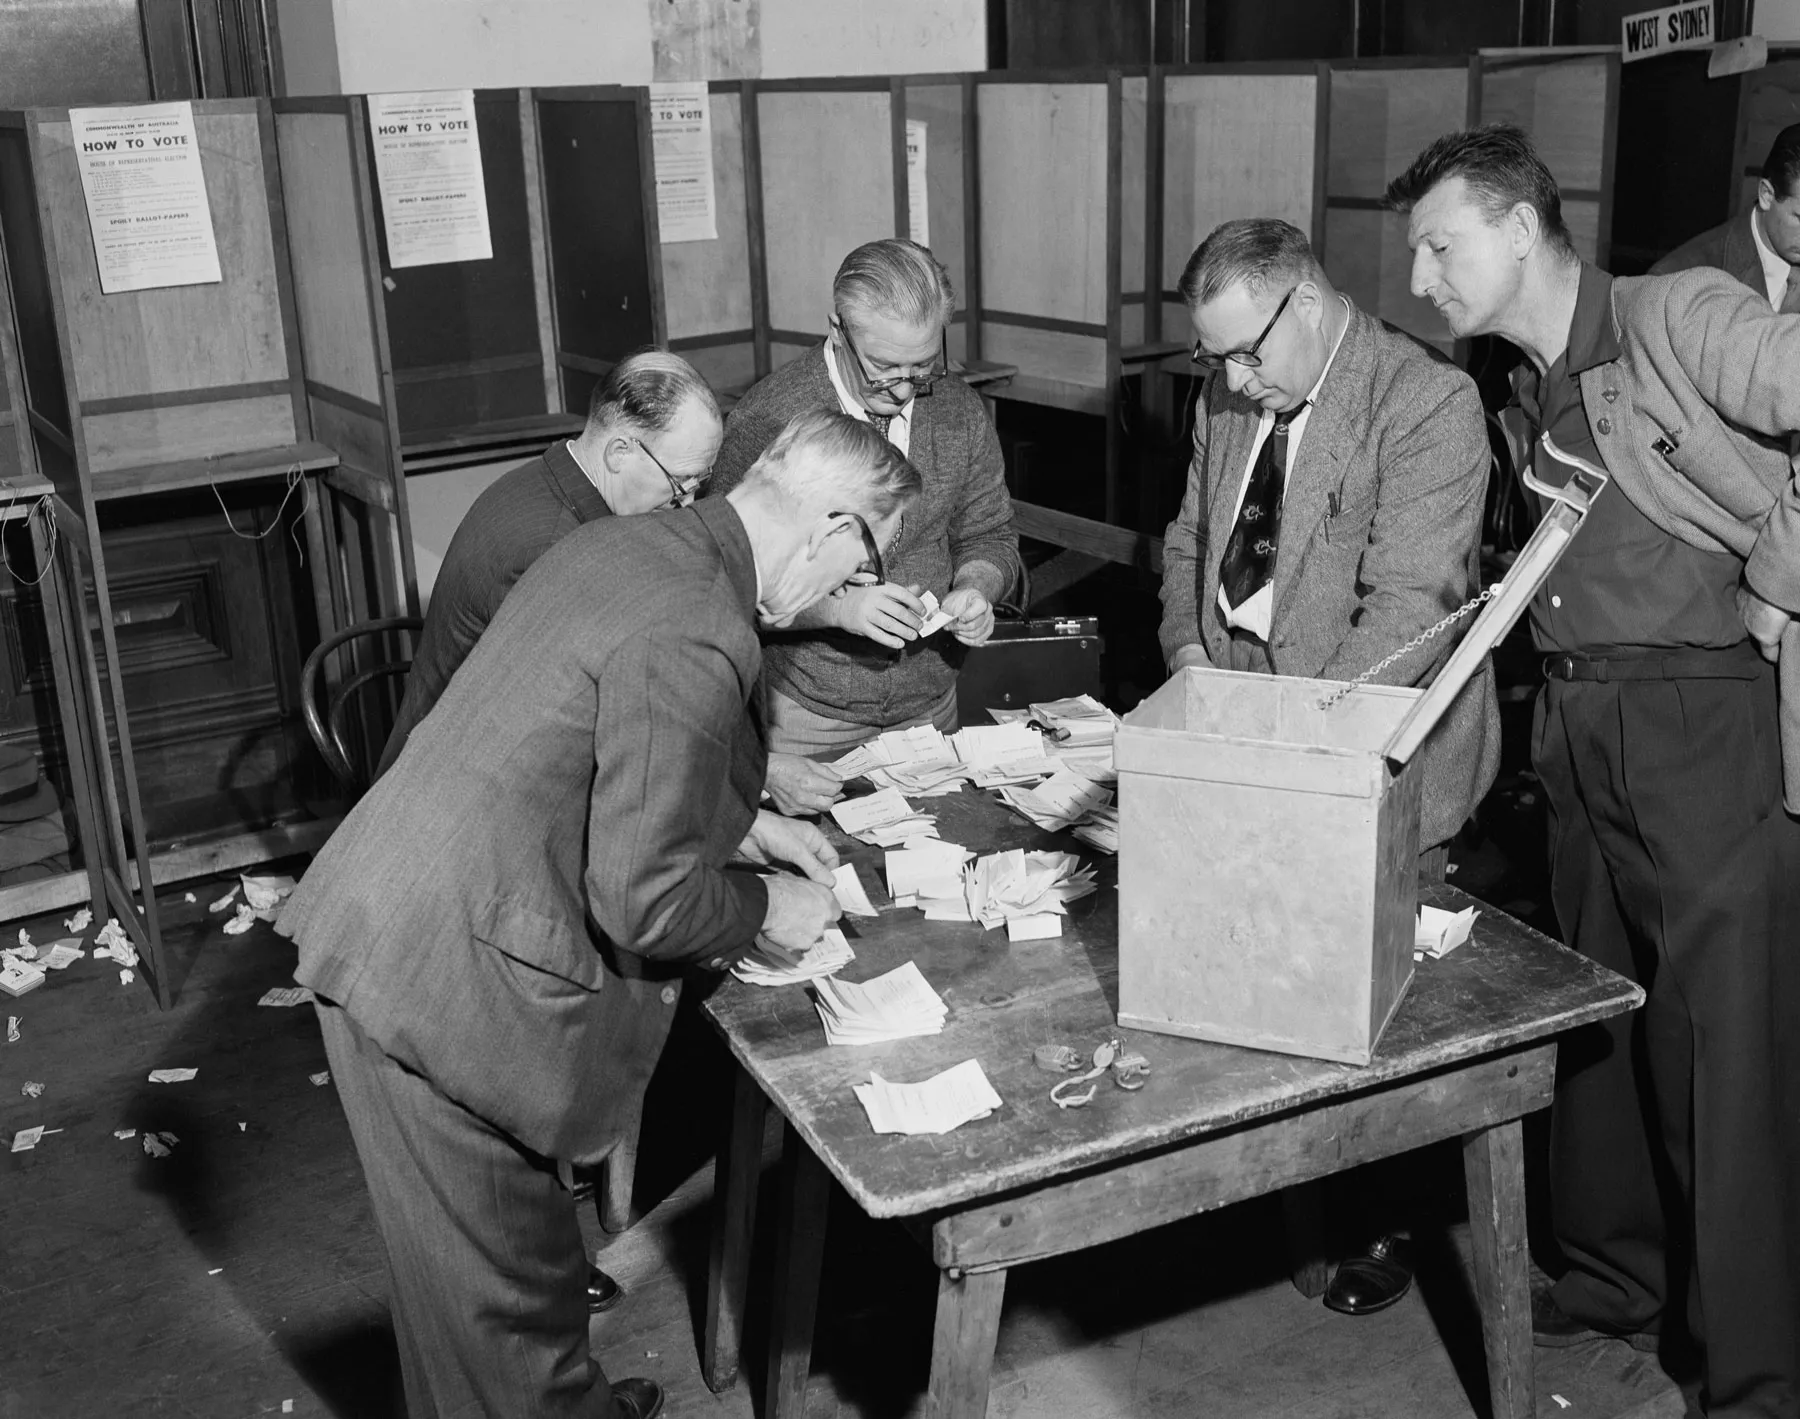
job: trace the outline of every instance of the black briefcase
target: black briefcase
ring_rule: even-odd
[[[997,619],[993,635],[985,645],[968,650],[961,666],[958,681],[958,711],[962,725],[989,724],[988,708],[1023,708],[1027,705],[1085,693],[1100,697],[1102,641],[1096,616],[1029,619]]]

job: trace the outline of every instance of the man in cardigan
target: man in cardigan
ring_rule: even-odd
[[[846,750],[891,728],[930,723],[945,731],[956,729],[956,675],[964,647],[981,645],[993,631],[993,606],[1011,591],[1021,567],[998,441],[978,397],[947,371],[947,328],[955,300],[947,272],[926,248],[902,239],[882,239],[850,252],[836,274],[828,339],[755,385],[731,413],[715,470],[714,491],[727,492],[793,415],[809,408],[841,411],[874,427],[918,469],[925,488],[891,550],[860,584],[824,600],[797,621],[794,632],[770,638],[765,648],[763,703],[771,750],[803,755]],[[921,641],[922,592],[931,591],[952,621],[944,631]]]
[[[1479,591],[1479,544],[1490,454],[1478,392],[1466,375],[1419,343],[1385,327],[1333,288],[1300,230],[1275,218],[1224,223],[1193,252],[1179,284],[1197,337],[1194,362],[1213,372],[1197,415],[1186,497],[1164,540],[1162,647],[1171,669],[1212,666],[1235,671],[1347,680],[1372,670]],[[1441,881],[1448,844],[1495,779],[1501,731],[1491,669],[1485,662],[1421,750],[1421,869]],[[1339,1266],[1324,1303],[1349,1315],[1376,1312],[1400,1300],[1411,1283],[1405,1247],[1390,1236]],[[1459,626],[1407,651],[1373,677],[1377,684],[1429,684],[1458,639]]]
[[[1800,123],[1784,128],[1776,137],[1761,170],[1756,201],[1749,210],[1697,236],[1663,257],[1650,269],[1653,275],[1670,274],[1702,265],[1722,269],[1767,298],[1773,310],[1800,314]]]
[[[1562,1049],[1551,1139],[1551,1212],[1568,1271],[1532,1304],[1538,1343],[1564,1346],[1610,1334],[1651,1350],[1684,1320],[1703,1350],[1700,1402],[1709,1416],[1800,1417],[1800,1070],[1795,1041],[1800,826],[1783,811],[1783,719],[1799,709],[1764,657],[1789,670],[1800,654],[1781,634],[1800,605],[1800,513],[1783,441],[1800,426],[1800,316],[1774,313],[1766,295],[1715,269],[1617,281],[1576,255],[1552,175],[1519,129],[1500,125],[1437,139],[1388,187],[1389,204],[1409,213],[1413,292],[1435,302],[1456,335],[1500,334],[1524,353],[1506,423],[1520,466],[1557,485],[1565,472],[1532,446],[1539,434],[1607,469],[1613,479],[1529,611],[1547,680],[1536,709],[1534,762],[1549,801],[1552,900],[1568,944],[1646,987],[1645,1008],[1572,1037]]]

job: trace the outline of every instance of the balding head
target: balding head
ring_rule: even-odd
[[[591,398],[586,426],[576,444],[575,457],[616,515],[654,511],[691,500],[704,487],[723,437],[723,423],[716,399],[703,377],[684,358],[651,346],[626,355],[598,383]]]

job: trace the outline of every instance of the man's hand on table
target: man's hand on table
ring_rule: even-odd
[[[828,599],[828,613],[837,627],[865,637],[891,649],[900,649],[915,639],[925,616],[925,607],[918,595],[920,588],[889,583],[867,584],[851,583]]]
[[[817,825],[784,817],[766,810],[759,810],[755,821],[739,848],[739,856],[759,866],[787,865],[796,868],[813,882],[822,885],[829,896],[839,855]]]
[[[786,873],[775,873],[766,878],[768,905],[760,935],[794,955],[802,955],[820,942],[825,930],[839,919],[842,909],[830,887]]]
[[[811,815],[825,811],[842,797],[842,781],[820,764],[798,755],[772,753],[768,757],[765,787],[776,809],[782,814],[790,816]]]
[[[949,591],[940,605],[940,609],[952,618],[947,628],[964,645],[973,647],[982,645],[991,637],[995,622],[994,611],[986,596],[977,588],[965,587]]]

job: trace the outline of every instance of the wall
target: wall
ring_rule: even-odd
[[[141,101],[151,96],[143,33],[136,0],[0,0],[0,110],[28,106]]]
[[[606,83],[643,84],[655,78],[789,77],[873,73],[946,72],[985,68],[987,43],[985,0],[917,0],[899,7],[882,0],[328,0],[278,0],[287,93],[368,92],[456,87],[511,87]]]
[[[1753,30],[1774,42],[1800,46],[1800,0],[1755,0],[1753,15]]]

